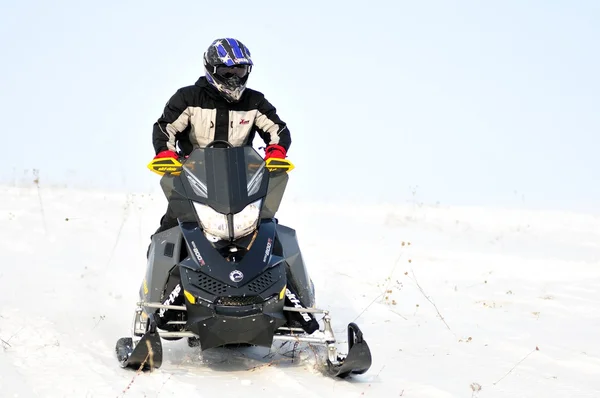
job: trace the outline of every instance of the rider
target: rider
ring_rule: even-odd
[[[181,88],[169,99],[162,114],[154,125],[152,137],[156,158],[187,156],[196,148],[202,148],[214,140],[226,140],[234,146],[251,145],[257,132],[265,143],[265,160],[269,158],[285,158],[291,144],[290,133],[285,122],[280,119],[275,108],[262,93],[246,87],[253,64],[250,52],[246,46],[234,38],[222,38],[214,41],[204,54],[204,62],[205,76],[201,76],[194,85]],[[160,226],[155,233],[161,232],[177,225],[177,220],[169,205],[166,212],[161,219]],[[176,146],[180,149],[179,155]]]

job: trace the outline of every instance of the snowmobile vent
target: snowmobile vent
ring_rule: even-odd
[[[204,275],[198,275],[196,280],[191,281],[193,285],[213,295],[218,296],[225,294],[228,289],[228,286],[208,276]]]
[[[173,243],[169,242],[165,245],[164,255],[171,258],[173,257],[175,245]]]
[[[256,293],[261,293],[271,286],[275,282],[275,278],[274,278],[271,270],[269,270],[252,281],[248,286],[249,291]]]
[[[248,305],[259,304],[264,301],[258,296],[248,296],[244,297],[240,296],[235,296],[233,297],[219,297],[215,303],[216,305],[233,306],[244,306]]]
[[[190,283],[196,287],[207,292],[212,295],[217,296],[223,296],[228,294],[230,287],[227,285],[204,274],[190,274]],[[262,293],[270,287],[277,281],[276,276],[276,271],[270,270],[256,278],[247,285],[250,292],[258,294]],[[231,288],[232,292],[236,290],[235,288]]]

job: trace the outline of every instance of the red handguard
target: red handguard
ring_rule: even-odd
[[[154,159],[165,158],[173,158],[177,160],[178,158],[178,154],[173,151],[167,150],[166,150],[159,152],[154,158]]]
[[[281,146],[276,144],[272,144],[272,145],[267,146],[265,150],[265,157],[264,159],[266,160],[270,158],[274,158],[285,159],[287,153],[284,147]]]

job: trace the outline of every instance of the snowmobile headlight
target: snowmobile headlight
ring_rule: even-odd
[[[244,236],[252,232],[256,228],[260,214],[261,200],[258,200],[246,206],[242,211],[238,213],[233,215],[234,234],[234,238],[239,238]]]
[[[205,232],[218,238],[223,239],[230,239],[227,215],[217,212],[209,206],[195,202],[193,202],[196,211]],[[260,199],[248,205],[241,211],[233,215],[233,235],[235,239],[245,236],[252,232],[257,226],[260,214],[261,201]]]
[[[219,238],[224,239],[229,239],[229,232],[227,216],[217,212],[209,206],[195,202],[192,202],[194,206],[203,228],[206,232]]]

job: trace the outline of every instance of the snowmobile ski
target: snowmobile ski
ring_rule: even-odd
[[[352,373],[357,374],[363,374],[369,369],[372,363],[371,353],[367,343],[363,338],[362,332],[358,326],[354,323],[350,323],[348,326],[348,353],[344,359],[338,359],[335,363],[328,359],[328,369],[330,374],[340,378],[344,378],[348,376]]]
[[[152,370],[161,367],[163,354],[160,336],[154,327],[154,330],[150,330],[143,335],[134,345],[132,337],[124,337],[119,339],[116,344],[116,355],[121,367],[125,368],[130,367],[143,370]]]

